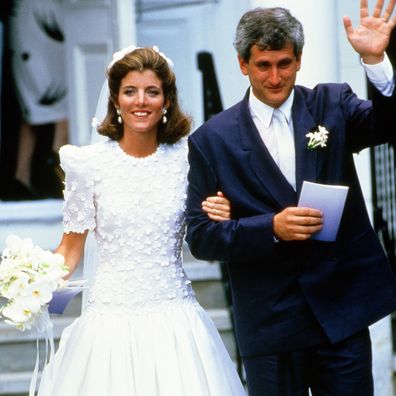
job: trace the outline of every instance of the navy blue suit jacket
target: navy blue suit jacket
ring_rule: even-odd
[[[296,86],[292,112],[295,143],[297,193],[293,190],[276,165],[262,141],[251,117],[248,106],[248,92],[242,101],[212,118],[189,137],[189,157],[190,165],[187,207],[187,241],[194,257],[206,260],[220,260],[228,262],[232,291],[238,343],[243,356],[274,353],[309,346],[328,339],[332,342],[340,341],[378,320],[396,309],[396,286],[394,276],[376,234],[371,226],[355,169],[352,154],[364,148],[396,140],[396,125],[394,114],[396,107],[396,94],[387,99],[374,89],[372,102],[358,99],[347,84],[321,84],[312,89]],[[303,180],[321,183],[350,186],[336,242],[300,241],[275,243],[273,235],[273,215],[289,206],[296,206]],[[220,189],[232,203],[232,220],[219,223],[210,221],[201,209],[201,201]],[[308,151],[306,134],[319,125],[325,126],[329,133],[326,147]]]

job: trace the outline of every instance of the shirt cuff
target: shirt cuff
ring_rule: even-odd
[[[392,65],[386,53],[382,62],[373,65],[369,64],[365,64],[361,58],[361,63],[365,71],[368,78],[373,85],[385,96],[391,96],[393,92],[394,87],[394,83],[393,76],[394,74]]]

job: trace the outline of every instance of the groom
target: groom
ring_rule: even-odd
[[[232,285],[236,333],[246,372],[250,396],[307,395],[310,388],[313,395],[356,396],[372,395],[371,348],[368,326],[396,309],[396,282],[379,241],[371,226],[356,173],[352,154],[368,147],[396,140],[396,125],[394,116],[396,101],[393,70],[385,53],[396,18],[391,16],[395,4],[394,0],[383,10],[383,1],[379,0],[372,15],[368,13],[367,0],[361,0],[360,26],[354,29],[349,18],[344,18],[345,30],[351,45],[360,56],[373,90],[373,102],[358,99],[347,84],[321,84],[312,89],[295,85],[296,75],[300,68],[304,38],[302,26],[285,8],[257,8],[243,15],[238,26],[234,43],[242,73],[249,78],[251,85],[242,101],[208,121],[189,137],[189,157],[190,165],[187,216],[188,223],[187,240],[193,254],[199,259],[227,261]],[[347,185],[349,190],[338,234],[335,242],[322,242],[310,238],[323,226],[323,215],[318,209],[296,207],[303,180],[333,185]],[[233,205],[232,221],[213,223],[202,213],[201,202],[219,190],[223,191]],[[307,133],[318,131],[319,126],[325,127],[328,133],[319,146],[309,150]]]

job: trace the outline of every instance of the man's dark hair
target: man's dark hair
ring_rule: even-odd
[[[240,20],[238,25],[234,42],[234,46],[240,57],[247,61],[249,60],[251,47],[256,44],[262,50],[279,50],[283,48],[288,44],[292,44],[296,57],[300,56],[304,45],[304,34],[302,24],[294,17],[290,14],[289,10],[280,7],[268,8],[262,8],[258,7],[245,13]]]

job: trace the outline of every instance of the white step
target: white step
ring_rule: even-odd
[[[22,394],[26,395],[29,389],[31,379],[32,375],[32,372],[19,372],[15,373],[0,373],[0,395],[13,395]]]
[[[21,237],[32,239],[34,243],[39,245],[44,249],[54,249],[58,244],[62,234],[62,200],[50,199],[45,200],[12,202],[6,202],[0,201],[0,250],[4,250],[6,236],[10,234],[15,234]]]

